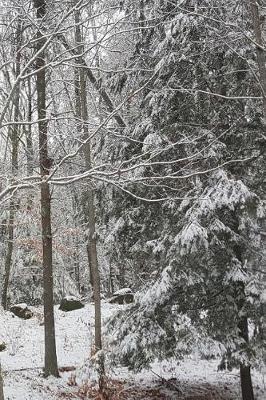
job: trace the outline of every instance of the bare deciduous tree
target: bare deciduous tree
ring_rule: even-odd
[[[45,52],[41,51],[46,39],[43,35],[40,28],[38,31],[38,39],[36,49],[39,52],[36,60],[37,76],[37,95],[39,126],[39,146],[40,174],[43,179],[41,186],[41,210],[42,232],[43,254],[43,275],[44,297],[44,318],[45,340],[45,361],[44,372],[45,376],[53,375],[58,376],[58,371],[55,336],[54,310],[53,289],[53,254],[52,239],[51,216],[51,196],[49,183],[45,182],[45,178],[48,174],[51,166],[48,151],[48,129],[46,115],[46,80],[45,57]],[[40,24],[46,13],[46,0],[35,0],[34,5],[36,9],[38,20]]]

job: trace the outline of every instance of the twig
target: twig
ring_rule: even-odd
[[[150,371],[156,376],[161,379],[162,383],[163,383],[174,388],[176,390],[181,394],[183,394],[182,390],[176,385],[172,382],[164,378],[152,370]]]

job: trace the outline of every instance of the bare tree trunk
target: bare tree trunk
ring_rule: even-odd
[[[266,33],[263,29],[266,25],[265,18],[260,19],[260,12],[259,14],[258,4],[257,0],[250,0],[250,2],[252,13],[252,17],[254,30],[257,46],[256,50],[257,54],[257,60],[259,71],[259,77],[262,95],[263,97],[263,104],[264,132],[266,129],[266,62],[265,45],[266,47],[265,37],[263,41],[263,33],[266,37]],[[266,333],[266,302],[264,301],[261,305],[261,322],[259,331],[260,331],[261,340],[264,341]],[[265,274],[263,278],[265,281]]]
[[[2,293],[2,305],[4,309],[7,309],[8,290],[10,279],[10,275],[12,263],[13,250],[14,246],[13,242],[14,238],[14,228],[16,208],[17,206],[15,197],[10,200],[9,212],[9,216],[7,232],[8,232],[8,238],[7,251],[5,260],[5,264],[4,283]],[[11,131],[11,149],[12,147],[11,162],[12,178],[16,177],[18,173],[18,154],[19,132],[19,126],[15,123]],[[16,31],[16,47],[15,70],[15,76],[18,77],[20,73],[21,67],[21,55],[20,51],[22,36],[22,29],[21,20],[18,16],[18,23]],[[16,89],[16,95],[14,98],[14,121],[18,123],[19,117],[19,109],[20,87],[19,83]]]
[[[114,291],[115,291],[114,288],[115,287],[114,284],[115,279],[114,274],[114,270],[111,262],[110,260],[109,275],[109,290],[111,295],[113,295]]]
[[[27,173],[29,176],[33,174],[33,163],[34,157],[33,150],[32,131],[31,124],[30,124],[29,125],[26,132],[26,149],[27,155],[26,153],[27,161]],[[28,110],[27,112],[28,116],[28,120],[29,124],[32,121],[32,96],[33,96],[31,84],[31,77],[28,77]]]
[[[240,365],[240,378],[241,382],[242,400],[254,400],[253,386],[252,383],[250,366],[242,363]],[[240,335],[245,341],[247,343],[249,342],[248,325],[248,321],[246,317],[244,316],[241,320],[239,324]]]
[[[101,321],[101,307],[100,284],[100,277],[98,265],[97,254],[96,240],[95,219],[94,194],[93,189],[89,189],[87,193],[88,199],[88,227],[89,231],[88,238],[88,242],[87,246],[88,248],[89,262],[92,275],[93,291],[95,310],[95,352],[96,352],[102,349],[102,344]]]
[[[245,285],[243,282],[236,282],[235,285],[236,302],[238,311],[239,319],[238,326],[239,332],[239,336],[244,340],[242,347],[243,350],[246,351],[249,343],[248,320],[246,313],[245,306],[246,306]],[[240,377],[242,396],[242,400],[254,400],[253,388],[251,374],[251,370],[250,365],[240,362]],[[243,264],[243,259],[240,248],[236,249],[239,261]]]
[[[2,375],[1,362],[0,364],[0,400],[4,400],[4,396],[3,385],[3,379]]]
[[[7,309],[8,303],[8,291],[10,279],[10,275],[12,262],[13,249],[14,229],[15,210],[14,206],[14,202],[12,199],[10,202],[9,212],[8,229],[7,227],[8,238],[7,251],[6,255],[4,268],[5,272],[4,275],[4,279],[2,293],[2,305],[5,310]]]
[[[32,120],[32,98],[31,77],[28,77],[28,113],[27,111],[28,116],[28,120],[29,124],[27,128],[25,128],[26,146],[27,171],[27,175],[30,176],[33,174],[33,166],[34,158],[33,149],[32,130],[32,126],[30,123]],[[33,197],[31,191],[30,191],[28,195],[27,205],[27,209],[31,211],[33,201]]]
[[[125,287],[125,267],[124,263],[120,263],[119,266],[119,283],[120,289]]]
[[[75,279],[77,286],[79,295],[80,294],[81,294],[80,274],[80,269],[78,256],[78,252],[76,250],[76,243],[74,244],[75,248],[73,256],[74,260],[74,273]]]
[[[260,18],[257,0],[250,0],[250,2],[252,13],[253,24],[256,41],[257,45],[256,50],[257,56],[257,60],[259,71],[259,78],[263,100],[263,115],[265,120],[266,118],[266,59],[263,40],[262,33],[262,26]],[[266,120],[265,122],[266,125]]]
[[[101,317],[101,308],[100,285],[100,277],[98,265],[96,240],[95,219],[94,190],[92,186],[86,191],[86,201],[87,205],[86,210],[86,218],[88,222],[88,237],[87,248],[89,261],[89,265],[93,289],[95,312],[95,353],[102,349]],[[84,139],[87,139],[89,134],[87,125],[88,115],[87,105],[85,73],[83,68],[79,68],[79,94],[80,100],[75,101],[80,108],[81,120],[83,121],[82,126],[83,135]],[[86,169],[89,170],[91,167],[91,147],[90,142],[86,142],[83,148],[83,151]],[[78,46],[79,51],[81,51],[81,46],[82,40],[79,21],[79,16],[77,12],[75,16],[76,30],[76,43]],[[80,58],[76,61],[82,66]],[[77,110],[79,112],[78,107]]]
[[[45,350],[45,357],[44,376],[52,375],[59,376],[58,370],[56,349],[54,317],[53,286],[52,241],[51,218],[51,200],[49,184],[45,180],[45,176],[49,174],[50,164],[50,160],[48,154],[48,140],[47,136],[48,130],[46,118],[46,82],[45,55],[42,51],[37,58],[36,62],[37,74],[37,94],[39,138],[39,148],[40,172],[43,182],[41,185],[41,212],[42,234],[43,262],[44,307]],[[41,22],[46,13],[46,0],[35,0],[34,5],[37,11],[37,19]],[[37,36],[38,38],[37,47],[37,51],[40,51],[46,40],[39,29]]]

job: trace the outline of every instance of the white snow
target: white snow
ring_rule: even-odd
[[[132,290],[129,288],[123,288],[119,290],[114,293],[113,296],[117,296],[121,295],[130,294],[132,293]]]
[[[64,299],[68,301],[79,301],[79,299],[77,297],[73,296],[65,296]]]
[[[205,246],[203,247],[208,248],[208,234],[206,229],[200,225],[197,221],[193,221],[183,228],[183,230],[177,235],[174,242],[180,246],[180,254],[183,255],[190,253],[197,252],[200,246]]]
[[[44,338],[44,327],[39,325],[42,320],[42,310],[35,308],[35,316],[29,320],[22,320],[18,318],[14,318],[10,312],[0,312],[0,341],[3,340],[7,345],[7,349],[0,353],[4,379],[5,400],[53,400],[63,398],[74,399],[78,390],[77,386],[68,386],[68,380],[73,372],[63,372],[60,379],[54,378],[44,379],[41,375],[43,364]],[[106,372],[120,380],[126,380],[128,386],[135,387],[139,389],[156,388],[164,393],[170,392],[169,399],[184,398],[194,394],[204,395],[209,389],[220,395],[212,399],[223,399],[240,400],[240,384],[237,370],[230,372],[217,372],[218,360],[205,361],[195,355],[180,362],[174,359],[166,362],[156,362],[151,366],[151,370],[135,374],[124,368],[116,368]],[[93,323],[94,309],[92,304],[86,304],[85,308],[67,313],[61,312],[56,305],[55,312],[58,362],[60,367],[82,367],[90,354],[94,324]],[[265,392],[265,371],[253,373],[254,386],[258,400],[263,400]],[[123,306],[112,305],[108,303],[103,303],[103,316],[108,317],[115,311]],[[162,377],[170,383],[162,386]],[[131,396],[127,399],[133,400],[137,398]],[[153,397],[142,397],[148,399]]]
[[[150,150],[156,146],[160,146],[162,144],[162,140],[160,136],[158,134],[154,133],[149,133],[144,140],[142,150],[142,152],[146,152]]]
[[[24,310],[24,309],[28,308],[28,305],[25,303],[17,303],[19,304],[15,304],[11,307],[18,307]]]

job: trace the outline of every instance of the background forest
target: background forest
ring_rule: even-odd
[[[239,368],[243,400],[254,400],[250,369],[265,369],[266,251],[266,5],[264,0],[62,0],[2,0],[0,6],[0,290],[3,310],[16,303],[25,303],[36,307],[44,304],[45,346],[45,375],[58,375],[53,308],[65,296],[74,296],[95,304],[95,333],[94,352],[98,354],[99,389],[103,394],[105,342],[111,349],[107,362],[137,370],[149,367],[154,360],[181,359],[197,350],[204,359],[218,359],[220,368]],[[102,333],[101,302],[121,288],[130,288],[135,294],[135,303],[120,308],[109,318]]]

